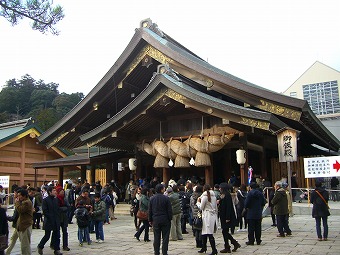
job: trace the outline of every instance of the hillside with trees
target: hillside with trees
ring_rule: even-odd
[[[31,117],[35,119],[39,127],[45,131],[59,120],[66,114],[84,98],[83,93],[79,92],[70,94],[64,93],[59,93],[58,88],[59,84],[51,82],[52,83],[46,83],[42,80],[36,80],[27,74],[18,79],[11,79],[7,81],[0,92],[0,123],[22,119]]]

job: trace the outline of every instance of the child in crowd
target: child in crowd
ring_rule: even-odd
[[[78,230],[78,234],[79,246],[83,246],[83,241],[89,242],[88,243],[89,246],[91,243],[89,231],[89,224],[90,216],[88,211],[85,207],[84,205],[84,201],[80,200],[77,205],[77,209],[75,211],[75,216],[77,220]]]
[[[97,192],[94,196],[95,203],[94,203],[92,215],[94,222],[95,226],[96,240],[97,243],[103,243],[104,241],[104,237],[103,224],[105,219],[106,211],[106,207],[105,202],[101,200],[99,192],[98,194]]]
[[[102,199],[105,203],[106,206],[105,223],[110,224],[110,222],[109,211],[111,206],[114,206],[113,200],[110,194],[110,191],[108,190],[106,190],[103,195],[102,198]]]

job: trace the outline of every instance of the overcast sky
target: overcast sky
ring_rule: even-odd
[[[158,25],[160,29],[211,64],[242,79],[277,92],[282,92],[298,79],[315,61],[319,61],[335,69],[340,71],[340,15],[340,0],[276,0],[237,0],[233,1],[225,0],[176,0],[168,1],[150,0],[146,1],[134,0],[124,1],[102,0],[91,1],[87,0],[54,0],[64,7],[65,17],[57,26],[60,31],[60,36],[45,35],[31,29],[27,21],[23,21],[17,26],[12,27],[4,18],[0,17],[1,45],[0,70],[0,86],[4,85],[6,81],[13,78],[18,79],[27,73],[37,80],[42,79],[47,83],[54,82],[59,84],[59,91],[69,93],[82,92],[86,95],[99,81],[115,62],[128,44],[141,20],[149,18]]]

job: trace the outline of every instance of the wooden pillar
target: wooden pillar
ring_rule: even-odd
[[[20,186],[23,186],[25,183],[25,155],[26,145],[26,141],[24,137],[22,140],[21,138],[22,146],[21,144],[21,149],[20,154],[21,152],[20,169]],[[27,182],[26,184],[28,184]]]
[[[34,187],[37,187],[37,168],[34,168],[34,173],[35,171],[34,176]]]
[[[87,169],[86,165],[82,165],[81,168],[81,183],[83,183],[85,181],[86,177],[86,173]]]
[[[266,152],[265,146],[264,137],[262,137],[261,142],[262,149],[261,156],[260,167],[261,165],[261,174],[262,178],[267,177],[268,175],[267,169]]]
[[[241,184],[247,184],[247,179],[244,177],[248,174],[247,173],[245,170],[245,166],[244,164],[240,164],[240,170]]]
[[[240,170],[241,184],[249,185],[248,184],[248,175],[249,157],[247,145],[247,136],[245,133],[241,132],[239,134],[239,138],[240,148],[243,148],[246,152],[246,160],[245,164],[241,165],[240,166]]]
[[[113,176],[113,171],[112,167],[113,163],[111,161],[107,161],[109,162],[106,162],[106,183],[108,183],[112,180]]]
[[[163,168],[163,173],[162,180],[165,184],[166,183],[170,180],[170,169],[166,168]]]
[[[210,166],[206,166],[205,169],[205,184],[209,184],[212,188],[214,184],[213,181],[213,174],[212,167]]]
[[[233,151],[229,148],[225,150],[225,159],[226,161],[223,172],[223,176],[225,181],[228,181],[231,176],[232,168],[233,168],[232,165],[232,159],[231,152]]]
[[[114,179],[117,184],[118,182],[118,163],[117,161],[113,161],[112,163],[113,181]],[[109,182],[111,181],[110,179]]]
[[[93,182],[94,184],[96,180],[95,179],[95,174],[96,166],[95,165],[91,165],[91,175],[90,173],[91,180],[88,180],[90,184],[91,186]]]
[[[64,180],[63,175],[64,170],[63,172],[64,168],[63,167],[59,167],[58,172],[58,182],[62,187],[63,185],[63,178]]]

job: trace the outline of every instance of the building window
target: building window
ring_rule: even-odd
[[[297,96],[297,92],[290,92],[290,97],[292,97],[296,98]]]
[[[340,104],[339,99],[338,82],[336,81],[325,82],[305,85],[302,86],[303,90],[303,96],[305,100],[307,100],[311,108],[316,115],[322,115],[329,114],[340,113]]]

